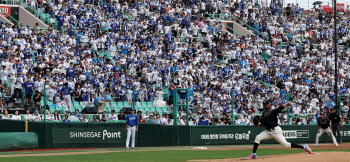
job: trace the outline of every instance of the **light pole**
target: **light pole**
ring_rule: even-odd
[[[334,11],[334,42],[335,50],[334,48],[335,60],[335,84],[334,88],[335,98],[335,108],[338,108],[339,104],[338,101],[338,64],[337,66],[338,62],[337,45],[337,1],[335,0],[334,1],[333,7]],[[341,113],[340,111],[339,114]]]

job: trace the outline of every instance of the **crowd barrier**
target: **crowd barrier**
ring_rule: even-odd
[[[39,148],[90,148],[113,147],[125,147],[126,135],[126,130],[125,123],[70,123],[32,122],[5,120],[0,120],[0,132],[22,132],[26,131],[36,133],[38,136]],[[211,145],[253,144],[255,136],[265,129],[252,126],[178,126],[151,124],[139,124],[139,130],[136,135],[136,146],[140,147],[163,146],[188,146]],[[301,143],[314,143],[317,132],[317,125],[311,125],[293,126],[282,126],[283,134],[289,142]],[[350,142],[350,125],[344,125],[341,129],[341,133],[343,137],[343,142]],[[325,134],[320,137],[320,143],[331,143],[331,138]],[[267,144],[278,143],[273,139],[262,141],[262,144]]]

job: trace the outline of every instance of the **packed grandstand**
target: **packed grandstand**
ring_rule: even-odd
[[[230,125],[251,125],[252,116],[261,114],[263,107],[262,103],[269,98],[273,100],[273,108],[288,101],[292,103],[290,110],[290,122],[287,123],[287,111],[280,116],[280,124],[314,124],[321,111],[327,111],[335,107],[334,78],[334,21],[332,13],[326,12],[319,6],[315,6],[311,11],[302,9],[296,4],[286,4],[277,0],[270,4],[265,1],[239,0],[235,1],[199,0],[176,1],[140,0],[128,1],[98,0],[72,1],[42,1],[30,0],[27,5],[50,18],[50,27],[46,30],[24,24],[16,25],[2,24],[0,28],[1,83],[10,90],[3,91],[3,95],[21,100],[25,103],[49,108],[47,120],[61,121],[70,115],[79,117],[81,122],[94,121],[123,121],[122,107],[136,107],[141,122],[164,124],[173,124],[173,91],[180,88],[188,89],[188,92],[179,90],[178,101],[183,103],[187,92],[189,96],[190,114],[190,124]],[[341,104],[342,115],[348,123],[350,74],[348,69],[350,65],[349,58],[350,52],[349,7],[343,12],[338,14],[338,40],[339,93],[342,97]],[[4,114],[1,119],[43,120],[43,115],[38,113],[9,115],[6,109],[9,100],[6,96],[3,100]],[[94,115],[80,114],[84,107],[96,105],[96,99],[107,100],[106,104],[99,107],[101,114]],[[236,33],[232,28],[230,33],[224,21],[235,21],[254,34],[242,35]],[[187,124],[183,106],[177,106],[179,125]],[[64,92],[67,86],[75,90],[68,93]],[[71,104],[65,97],[73,98]],[[47,97],[45,104],[43,96]]]

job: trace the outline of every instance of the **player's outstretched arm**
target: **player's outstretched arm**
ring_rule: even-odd
[[[289,102],[281,105],[285,108],[291,105],[291,103],[290,104]]]

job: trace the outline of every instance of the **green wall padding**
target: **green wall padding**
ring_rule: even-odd
[[[0,151],[9,151],[20,150],[37,149],[38,147],[38,137],[36,133],[30,132],[8,132],[4,133],[0,133]]]

